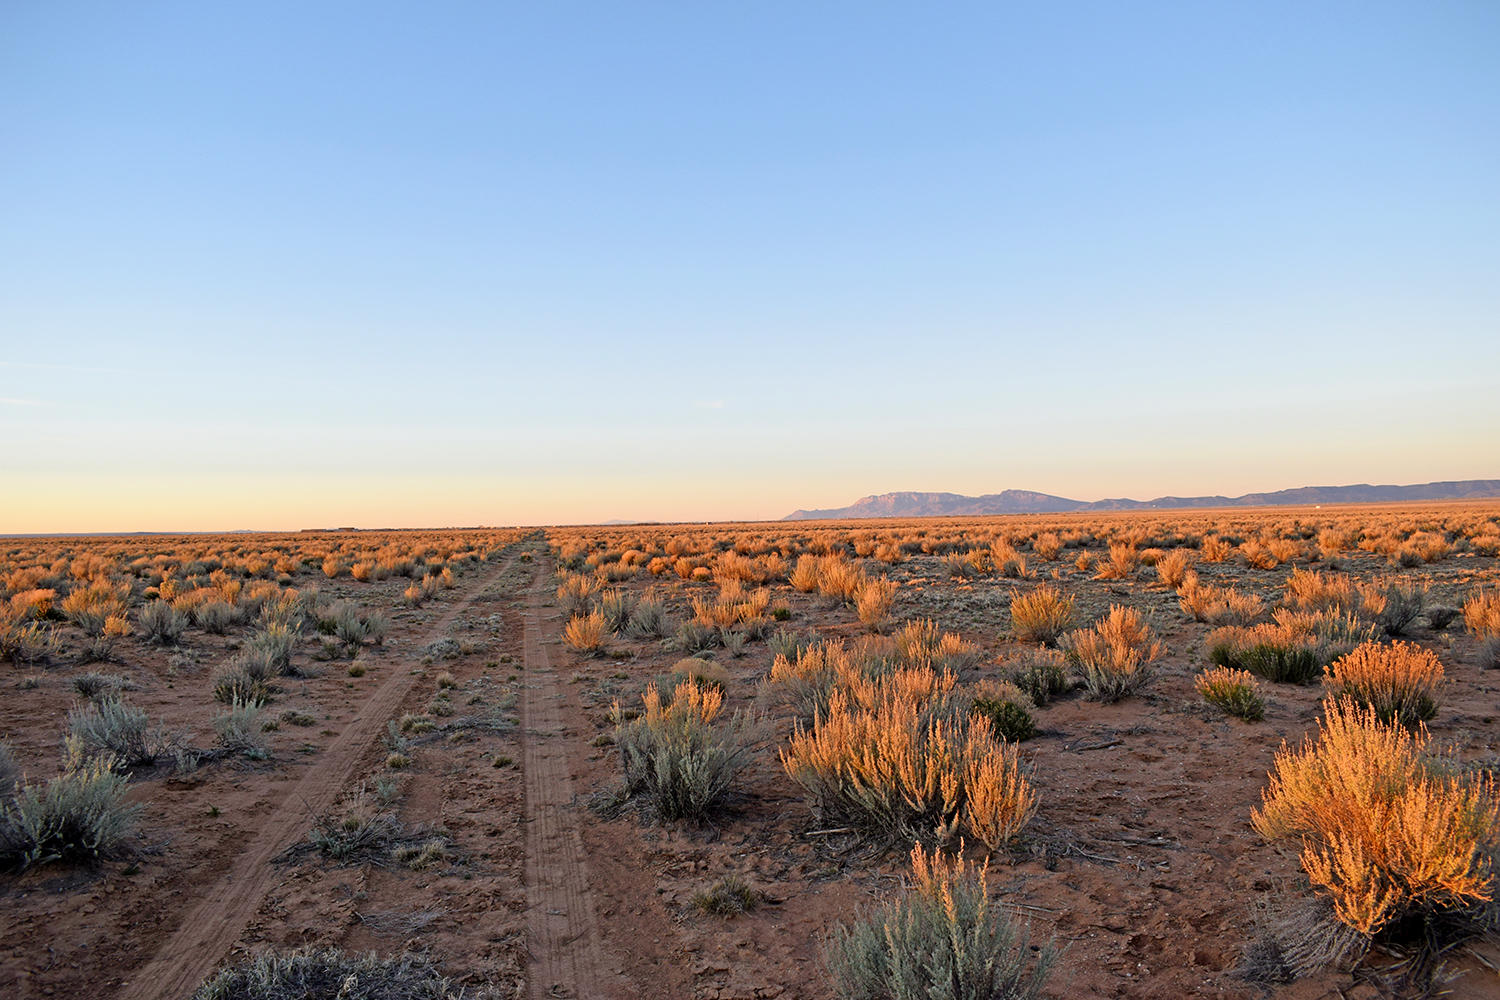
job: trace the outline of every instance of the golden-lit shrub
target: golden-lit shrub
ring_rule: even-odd
[[[563,629],[563,639],[566,645],[579,652],[590,656],[603,654],[605,647],[605,640],[608,630],[606,619],[602,612],[597,609],[586,615],[574,615]]]
[[[859,595],[866,583],[866,578],[858,566],[848,562],[840,555],[828,555],[820,558],[817,564],[818,576],[817,588],[820,594],[838,599],[851,604],[857,601]]]
[[[798,559],[790,576],[789,581],[793,588],[800,592],[809,593],[818,589],[819,581],[818,561],[816,557],[803,555]]]
[[[1500,637],[1500,590],[1492,590],[1478,589],[1465,602],[1462,609],[1466,626],[1471,633],[1480,638]]]
[[[1267,840],[1298,839],[1302,843],[1301,864],[1316,892],[1328,898],[1339,921],[1367,938],[1412,914],[1456,916],[1494,900],[1495,878],[1491,860],[1500,845],[1500,806],[1492,779],[1487,774],[1457,772],[1427,755],[1427,733],[1382,723],[1372,710],[1344,698],[1329,702],[1318,738],[1278,751],[1261,808],[1251,813],[1254,827]]]
[[[867,582],[860,590],[856,602],[856,610],[859,621],[873,630],[877,630],[888,620],[897,590],[897,584],[887,578],[881,577]]]
[[[1411,726],[1432,718],[1436,713],[1444,681],[1443,665],[1435,654],[1413,643],[1397,642],[1386,644],[1369,641],[1330,664],[1324,682],[1332,698],[1347,698],[1372,709],[1382,722]]]
[[[780,756],[787,773],[810,793],[821,822],[843,822],[889,838],[922,838],[944,843],[965,831],[994,849],[1016,836],[1035,812],[1037,798],[1021,770],[1015,746],[995,738],[987,718],[949,709],[943,700],[924,701],[902,686],[876,680],[870,706],[860,706],[841,688],[832,692],[828,710],[805,729],[799,722]]]
[[[1109,546],[1109,558],[1107,562],[1101,560],[1095,578],[1101,580],[1112,580],[1125,579],[1134,575],[1140,564],[1139,554],[1134,544],[1130,542],[1112,542]]]
[[[1044,584],[1028,592],[1015,594],[1011,602],[1012,630],[1017,640],[1055,645],[1059,636],[1073,626],[1075,619],[1075,603],[1072,595],[1065,595],[1056,587]]]
[[[1034,540],[1032,547],[1035,554],[1044,561],[1054,561],[1060,553],[1063,546],[1059,536],[1054,532],[1044,532],[1038,534]]]
[[[1025,557],[1007,542],[997,541],[991,546],[989,559],[994,571],[1002,577],[1013,578],[1025,578],[1030,575]]]
[[[1195,620],[1219,626],[1228,625],[1249,625],[1264,614],[1265,607],[1261,599],[1253,594],[1243,593],[1232,587],[1217,587],[1201,583],[1195,573],[1188,571],[1178,592],[1180,608]]]
[[[1329,558],[1358,547],[1361,532],[1358,528],[1344,527],[1329,527],[1321,530],[1318,535],[1318,546],[1325,558]]]
[[[1246,567],[1265,570],[1275,569],[1282,561],[1274,549],[1258,539],[1248,539],[1239,546],[1239,555]]]
[[[939,672],[962,671],[974,666],[982,655],[978,647],[954,633],[942,632],[934,621],[929,619],[910,622],[892,637],[896,663],[903,666],[928,668]]]
[[[67,620],[89,633],[99,633],[108,618],[125,615],[129,593],[129,585],[112,585],[106,580],[97,580],[86,587],[76,589],[61,602],[60,609]]]
[[[1191,549],[1177,548],[1166,553],[1156,561],[1155,568],[1158,578],[1163,585],[1174,591],[1178,591],[1184,586],[1194,562],[1194,554]]]
[[[1200,554],[1204,562],[1213,563],[1220,563],[1227,559],[1235,550],[1236,545],[1216,535],[1209,535],[1204,537],[1200,545]]]
[[[771,598],[769,589],[762,587],[746,595],[737,580],[725,586],[716,600],[693,598],[691,603],[694,611],[694,623],[723,629],[739,625],[765,624]]]
[[[52,589],[33,589],[13,595],[10,600],[10,608],[15,615],[39,621],[49,618],[57,601],[57,592]]]
[[[1107,702],[1116,701],[1140,688],[1150,677],[1152,663],[1162,655],[1164,648],[1133,608],[1112,604],[1108,613],[1091,628],[1073,632],[1067,637],[1067,649],[1083,670],[1085,686],[1092,698]]]
[[[1264,702],[1253,675],[1246,671],[1222,666],[1217,666],[1195,677],[1195,687],[1205,700],[1232,715],[1251,721],[1261,720],[1264,715]]]
[[[594,598],[603,588],[603,583],[597,576],[584,573],[571,573],[565,571],[559,578],[559,583],[555,592],[557,600],[564,613],[571,616],[587,612],[591,608]]]
[[[1349,575],[1294,569],[1284,584],[1286,606],[1300,610],[1317,612],[1330,611],[1340,614],[1354,614],[1372,616],[1380,604],[1379,599],[1363,590]]]
[[[1391,562],[1397,565],[1409,567],[1441,561],[1451,553],[1452,547],[1444,535],[1430,532],[1415,532],[1390,556]]]
[[[373,578],[376,567],[375,563],[368,561],[356,561],[350,568],[351,577],[356,580],[362,582],[371,582]]]

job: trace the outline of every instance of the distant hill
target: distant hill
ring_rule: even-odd
[[[1031,491],[1013,490],[973,497],[953,493],[904,491],[868,496],[844,508],[797,510],[782,520],[804,520],[921,517],[941,517],[1154,509],[1381,503],[1433,500],[1500,498],[1500,479],[1438,482],[1414,485],[1366,485],[1306,487],[1237,496],[1161,497],[1147,501],[1123,498],[1086,502]]]

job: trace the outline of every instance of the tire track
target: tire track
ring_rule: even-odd
[[[269,886],[265,876],[279,852],[305,836],[310,816],[326,811],[348,787],[361,758],[418,680],[409,669],[418,657],[393,663],[389,676],[362,707],[348,727],[287,794],[278,810],[261,826],[238,859],[215,884],[199,886],[200,900],[185,912],[176,932],[122,988],[120,1000],[156,1000],[188,997],[227,956],[261,906]],[[420,646],[442,637],[477,598],[499,582],[517,560],[513,553],[501,566],[474,585],[427,632]]]
[[[546,586],[551,574],[539,564],[537,578],[529,592],[524,619],[524,758],[527,840],[527,884],[530,963],[527,992],[531,1000],[621,998],[638,995],[606,961],[601,942],[574,798],[570,749],[576,741],[564,731],[565,692],[551,663],[542,625]]]

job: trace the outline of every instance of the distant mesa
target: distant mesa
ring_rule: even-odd
[[[904,491],[868,496],[844,508],[797,510],[782,520],[806,520],[927,517],[951,517],[1103,511],[1406,502],[1415,501],[1500,498],[1500,479],[1437,482],[1417,485],[1366,485],[1306,487],[1237,496],[1161,497],[1146,501],[1123,498],[1085,502],[1027,490],[1010,490],[973,497],[953,493]]]

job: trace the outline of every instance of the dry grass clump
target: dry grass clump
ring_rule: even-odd
[[[65,742],[63,772],[43,784],[16,783],[12,776],[12,788],[0,788],[0,865],[20,869],[56,861],[92,861],[110,854],[130,830],[140,807],[125,803],[127,778],[115,770],[116,759],[107,754],[89,755],[81,741],[71,737]]]
[[[1066,648],[1083,670],[1084,684],[1091,698],[1112,703],[1136,691],[1150,678],[1152,663],[1162,655],[1164,648],[1133,608],[1112,604],[1108,613],[1091,628],[1073,632],[1067,637]]]
[[[1140,556],[1133,542],[1112,542],[1109,546],[1109,561],[1100,560],[1095,580],[1114,580],[1125,579],[1134,575],[1140,564]]]
[[[261,704],[248,702],[236,702],[215,716],[212,722],[218,749],[229,756],[243,756],[255,760],[264,760],[268,754],[260,724]]]
[[[1050,943],[1033,949],[1027,932],[991,901],[987,883],[987,866],[967,866],[960,854],[949,860],[936,853],[926,855],[919,844],[912,850],[913,887],[880,909],[860,916],[852,925],[839,925],[824,946],[823,957],[838,996],[852,1000],[907,1000],[1028,1000],[1040,996],[1057,955]]]
[[[314,614],[315,623],[319,633],[337,638],[344,645],[346,652],[352,655],[367,641],[382,645],[389,622],[377,612],[362,613],[357,605],[343,600],[324,607],[318,608]]]
[[[787,746],[779,753],[787,773],[810,794],[821,821],[844,823],[890,839],[926,838],[944,844],[964,831],[994,849],[1014,837],[1035,813],[1036,797],[1020,768],[1015,746],[995,737],[988,718],[970,714],[962,704],[948,698],[953,680],[933,677],[930,671],[908,670],[832,691],[826,713],[820,713],[808,729],[798,722]]]
[[[893,635],[890,648],[894,651],[895,661],[898,665],[920,668],[924,667],[939,672],[962,672],[977,664],[982,655],[981,649],[954,633],[941,631],[935,621],[928,619],[909,623]],[[882,645],[871,649],[885,649]]]
[[[1044,584],[1028,592],[1014,596],[1011,602],[1011,618],[1014,637],[1020,641],[1040,643],[1050,646],[1056,645],[1059,636],[1075,624],[1075,603],[1072,595],[1065,595],[1055,586]]]
[[[1329,702],[1318,738],[1278,751],[1261,808],[1252,812],[1253,827],[1268,840],[1300,839],[1302,865],[1315,891],[1329,900],[1339,921],[1367,940],[1410,916],[1455,918],[1471,915],[1494,900],[1493,858],[1500,847],[1500,802],[1489,774],[1459,773],[1428,755],[1426,730],[1411,731],[1381,722],[1375,712],[1346,698]]]
[[[1500,590],[1487,590],[1482,588],[1477,590],[1465,601],[1462,610],[1466,626],[1473,635],[1482,638],[1500,637]]]
[[[1256,721],[1264,718],[1264,702],[1253,675],[1246,671],[1222,666],[1218,666],[1195,677],[1195,687],[1205,700],[1231,715],[1250,721]]]
[[[1444,669],[1436,654],[1415,644],[1400,641],[1388,644],[1367,642],[1330,664],[1324,682],[1331,697],[1350,699],[1371,709],[1382,722],[1410,726],[1429,720],[1436,714],[1444,681]]]
[[[1232,625],[1248,625],[1260,618],[1265,612],[1264,601],[1252,594],[1242,593],[1231,587],[1217,587],[1201,583],[1196,573],[1187,570],[1182,585],[1178,588],[1180,608],[1195,620],[1219,626]]]
[[[1285,583],[1285,606],[1299,611],[1351,616],[1375,623],[1388,635],[1403,635],[1423,612],[1426,604],[1427,588],[1425,584],[1405,579],[1382,579],[1359,583],[1344,574],[1294,570]]]
[[[556,590],[556,597],[565,614],[571,617],[590,610],[594,596],[603,588],[603,584],[596,576],[576,573],[564,573]]]
[[[1195,555],[1192,550],[1184,548],[1175,548],[1161,556],[1156,562],[1154,567],[1161,584],[1174,591],[1180,591],[1186,582],[1195,560]]]
[[[744,762],[749,723],[738,715],[723,729],[713,725],[723,706],[722,690],[683,678],[666,701],[654,685],[643,694],[643,712],[637,718],[617,725],[616,741],[620,749],[627,795],[647,795],[657,816],[666,819],[703,819],[721,805]],[[614,717],[623,720],[623,714],[616,704]]]
[[[273,951],[254,956],[240,965],[221,970],[198,988],[190,1000],[311,1000],[315,998],[337,998],[341,1000],[461,1000],[468,992],[440,975],[438,968],[428,957],[407,952],[384,960],[372,953],[367,955],[347,954],[333,947],[280,954]]]
[[[1041,532],[1033,539],[1032,550],[1041,559],[1048,562],[1056,560],[1063,547],[1062,541],[1055,532]]]
[[[762,894],[751,887],[747,881],[736,875],[727,875],[719,880],[709,889],[693,894],[692,904],[702,913],[730,918],[755,910],[762,900]]]
[[[696,597],[692,599],[693,621],[701,625],[724,629],[740,626],[752,626],[752,630],[758,632],[765,625],[771,602],[771,592],[763,586],[747,594],[737,580],[733,580],[721,588],[719,595],[712,601]]]
[[[585,615],[576,615],[569,620],[563,631],[563,641],[571,648],[587,656],[601,656],[605,650],[605,643],[608,632],[608,624],[602,611],[597,609]]]
[[[130,591],[129,584],[112,584],[107,581],[101,580],[72,591],[58,606],[69,622],[89,633],[98,633],[102,631],[108,619],[125,616]]]
[[[1026,578],[1033,575],[1028,569],[1025,557],[1008,542],[1003,540],[998,540],[992,544],[989,555],[989,559],[995,573],[1005,578]]]
[[[648,590],[637,599],[622,633],[628,639],[637,640],[663,637],[667,630],[666,611],[664,603],[653,590]]]
[[[1201,540],[1199,552],[1203,561],[1210,563],[1219,563],[1225,561],[1235,550],[1236,544],[1211,533]]]
[[[878,631],[888,620],[897,590],[897,584],[887,578],[882,577],[867,582],[859,591],[856,601],[856,608],[858,619],[872,630]]]

